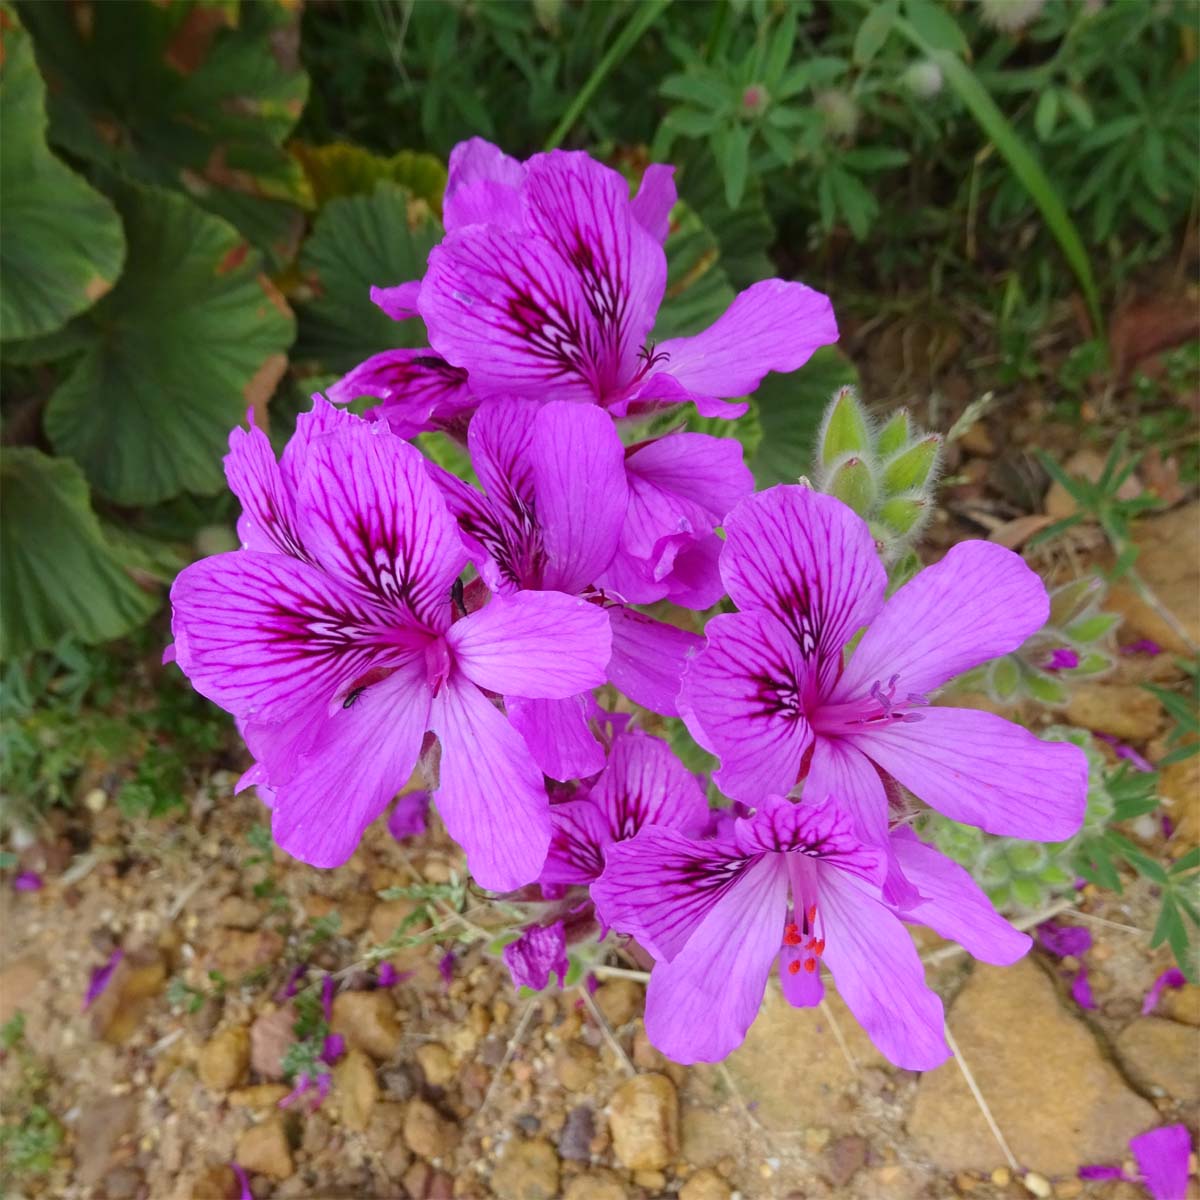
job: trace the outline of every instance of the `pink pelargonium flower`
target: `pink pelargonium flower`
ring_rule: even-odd
[[[502,956],[516,987],[527,987],[539,992],[547,987],[552,975],[557,976],[558,986],[563,987],[570,965],[566,950],[565,924],[561,919],[549,925],[535,925],[527,927],[518,939],[503,947]]]
[[[318,399],[277,463],[261,430],[233,431],[226,473],[245,510],[239,527],[246,549],[210,557],[183,570],[171,589],[177,661],[197,690],[236,716],[257,764],[243,781],[266,786],[277,844],[312,866],[335,867],[350,857],[362,833],[408,780],[429,730],[442,744],[437,805],[450,834],[465,848],[472,873],[483,887],[509,890],[537,878],[550,840],[550,822],[543,778],[517,731],[491,698],[495,692],[559,700],[601,683],[611,651],[610,624],[598,607],[552,591],[497,597],[478,611],[453,621],[452,588],[466,560],[458,530],[418,451],[381,426],[338,412]]]
[[[712,531],[728,509],[754,486],[735,440],[680,433],[625,451],[610,419],[598,407],[498,397],[483,403],[470,423],[467,443],[483,493],[436,466],[430,468],[460,524],[467,550],[485,582],[500,595],[547,589],[583,596],[603,609],[612,629],[611,682],[635,702],[666,715],[676,715],[675,698],[686,657],[702,645],[698,636],[644,615],[626,604],[669,596],[678,602],[712,604],[724,591],[715,566],[720,541]],[[544,773],[560,781],[593,775],[604,766],[604,752],[589,728],[586,696],[560,700],[508,697],[508,712]]]
[[[539,881],[546,886],[590,884],[603,872],[607,847],[636,835],[644,827],[652,825],[699,837],[711,821],[707,799],[695,776],[684,767],[664,740],[639,731],[622,732],[613,739],[605,769],[571,799],[551,805],[553,832],[551,847]]]
[[[605,871],[590,890],[600,916],[614,929],[631,935],[657,959],[647,993],[645,1024],[651,1043],[678,1063],[720,1060],[739,1045],[757,1013],[771,969],[777,964],[784,995],[795,1007],[813,1006],[823,998],[820,962],[830,969],[842,998],[881,1051],[897,1065],[914,1070],[932,1069],[947,1057],[941,1000],[925,984],[922,963],[901,920],[928,925],[985,961],[1008,965],[1026,952],[1031,940],[1006,924],[965,871],[903,829],[892,835],[893,850],[922,897],[902,913],[886,902],[882,890],[887,868],[885,850],[862,842],[843,810],[833,801],[795,803],[768,795],[752,816],[735,820],[732,837],[701,841],[655,825],[607,848]]]
[[[385,415],[406,429],[444,425],[476,399],[503,393],[597,403],[618,417],[692,400],[704,415],[736,417],[747,411],[745,403],[727,404],[726,399],[751,394],[768,371],[795,371],[821,346],[837,340],[837,330],[828,298],[800,284],[771,279],[752,285],[707,331],[654,345],[646,343],[665,290],[668,217],[676,198],[671,167],[648,168],[637,196],[631,200],[625,178],[581,152],[553,151],[520,163],[478,138],[453,151],[445,202],[446,238],[431,253],[425,279],[374,292],[377,303],[401,320],[415,311],[424,319],[433,351],[398,351],[373,358],[337,384],[330,394],[339,402],[365,393],[385,396]]]
[[[803,779],[807,795],[835,795],[853,817],[860,837],[880,846],[888,843],[889,778],[946,815],[992,833],[1046,841],[1063,841],[1080,827],[1087,799],[1087,759],[1076,745],[1044,742],[1026,730],[987,711],[928,706],[929,694],[961,672],[1018,647],[1046,620],[1049,604],[1041,582],[1013,552],[988,542],[962,542],[884,601],[886,577],[867,524],[837,499],[797,486],[778,486],[743,501],[728,517],[720,571],[739,613],[715,616],[706,626],[707,646],[686,668],[678,705],[694,737],[722,761],[714,779],[729,796],[753,804],[765,793],[786,794]],[[843,658],[847,644],[864,625],[866,629],[847,663]]]

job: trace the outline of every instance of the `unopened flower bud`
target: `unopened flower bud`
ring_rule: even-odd
[[[870,426],[865,412],[852,387],[842,387],[834,396],[827,411],[819,441],[821,465],[830,470],[845,455],[866,456],[870,447]]]
[[[994,29],[1006,33],[1016,33],[1030,25],[1037,17],[1045,5],[1045,0],[979,0],[979,9],[982,20]]]
[[[921,498],[893,497],[884,501],[879,510],[878,519],[897,535],[903,536],[913,534],[928,514],[928,502]]]
[[[881,428],[876,441],[876,451],[881,458],[888,458],[902,449],[911,439],[912,434],[908,410],[900,407]]]
[[[770,104],[770,96],[765,86],[759,83],[752,83],[744,89],[740,103],[740,115],[744,118],[751,119],[762,115]]]
[[[901,84],[915,97],[921,99],[931,99],[940,93],[943,85],[943,76],[941,68],[932,60],[924,60],[910,64],[901,77]]]
[[[859,120],[859,110],[853,98],[846,92],[836,89],[828,89],[818,94],[815,98],[816,107],[823,114],[827,130],[832,137],[841,140],[851,140],[856,133]]]
[[[899,453],[884,466],[882,483],[884,492],[891,494],[919,491],[928,487],[932,480],[940,453],[942,440],[939,434],[931,434]]]
[[[862,457],[850,456],[833,471],[827,491],[865,519],[870,516],[875,500],[875,486],[870,467]]]

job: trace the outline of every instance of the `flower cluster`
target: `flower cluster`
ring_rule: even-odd
[[[622,176],[580,153],[553,152],[520,163],[477,138],[454,149],[444,205],[445,231],[422,279],[373,290],[373,299],[396,320],[423,319],[430,346],[375,355],[315,399],[277,461],[262,429],[235,429],[225,468],[242,507],[240,549],[190,565],[173,585],[173,656],[197,689],[235,716],[255,763],[243,778],[269,804],[277,844],[314,867],[338,866],[417,770],[480,886],[537,897],[545,915],[504,951],[515,979],[539,987],[567,971],[566,945],[582,936],[631,936],[654,962],[645,1018],[651,1040],[678,1062],[722,1058],[745,1036],[774,966],[792,1004],[820,1002],[824,966],[875,1042],[901,1066],[925,1069],[945,1057],[941,1010],[903,925],[926,924],[989,962],[1009,963],[1030,943],[1001,920],[966,873],[910,832],[911,794],[949,816],[996,834],[1060,840],[1080,825],[1087,785],[1084,756],[986,713],[931,706],[928,697],[949,678],[1018,647],[1046,620],[1046,591],[1015,554],[990,544],[963,543],[884,601],[887,575],[868,525],[838,499],[791,485],[756,494],[738,442],[676,428],[651,437],[650,419],[682,406],[734,420],[768,371],[792,372],[838,335],[829,299],[799,283],[768,279],[745,290],[707,331],[654,344],[649,339],[666,284],[665,241],[676,196],[670,167],[648,167],[634,197]],[[676,716],[721,763],[713,778],[734,807],[710,809],[703,786],[643,724]],[[436,429],[465,444],[478,487],[427,461],[410,439]],[[391,818],[405,834],[423,827],[426,795]],[[336,406],[365,395],[380,401],[362,419]],[[685,630],[664,616],[727,609]]]

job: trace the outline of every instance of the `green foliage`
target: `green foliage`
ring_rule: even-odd
[[[1183,693],[1147,683],[1144,688],[1157,698],[1172,721],[1172,727],[1167,735],[1168,753],[1160,762],[1160,766],[1168,766],[1186,759],[1200,752],[1200,658],[1189,661],[1180,659],[1176,662],[1187,673]]]
[[[30,1048],[25,1038],[24,1015],[19,1012],[0,1029],[0,1045],[5,1055],[15,1058],[15,1082],[11,1082],[0,1101],[0,1187],[7,1196],[36,1183],[37,1177],[49,1174],[61,1153],[65,1140],[64,1128],[46,1105],[50,1077],[46,1067]]]

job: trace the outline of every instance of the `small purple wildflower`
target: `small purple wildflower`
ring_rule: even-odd
[[[439,973],[447,989],[453,981],[455,968],[457,961],[457,957],[452,949],[445,953],[438,962],[437,967]]]
[[[44,885],[44,881],[38,873],[31,871],[25,871],[16,875],[13,880],[13,887],[16,892],[28,892],[41,890]]]
[[[1040,946],[1052,955],[1061,958],[1070,956],[1080,959],[1091,947],[1094,941],[1089,931],[1084,927],[1066,925],[1053,921],[1048,921],[1037,927],[1037,939]]]
[[[233,1171],[240,1187],[239,1200],[254,1200],[247,1174],[244,1168],[237,1161],[232,1161],[229,1165]]]
[[[504,947],[502,956],[516,987],[527,987],[539,992],[547,987],[551,976],[557,975],[559,988],[563,987],[569,966],[566,950],[565,926],[561,919],[547,926],[531,926],[525,929],[518,939]]]
[[[290,999],[300,991],[302,982],[308,970],[307,964],[299,964],[291,970],[283,986],[276,995],[276,999],[280,1001]]]
[[[388,818],[387,827],[390,834],[398,842],[423,834],[427,827],[427,818],[430,801],[430,792],[423,790],[417,790],[403,794],[399,797]]]
[[[1145,773],[1152,773],[1155,769],[1138,751],[1131,746],[1122,743],[1113,735],[1096,732],[1095,736],[1100,740],[1112,746],[1118,758],[1129,761],[1135,770]]]
[[[400,980],[400,974],[391,962],[384,961],[379,967],[376,974],[377,986],[384,989],[394,987]]]
[[[1147,1015],[1153,1012],[1157,1006],[1164,990],[1169,989],[1178,989],[1184,987],[1187,982],[1186,977],[1178,967],[1167,969],[1157,977],[1144,998],[1141,1010],[1142,1015]]]
[[[331,1033],[324,1038],[320,1060],[329,1066],[334,1066],[346,1051],[346,1042],[343,1035],[336,1033]]]
[[[1144,638],[1122,646],[1120,652],[1127,655],[1134,654],[1145,654],[1151,656],[1156,656],[1162,653],[1162,647],[1152,639]]]
[[[119,947],[114,950],[105,964],[92,970],[90,976],[81,1011],[87,1011],[100,996],[109,984],[114,973],[124,956],[123,950]]]
[[[1098,1007],[1093,996],[1086,966],[1082,964],[1076,973],[1071,988],[1071,995],[1075,1002],[1082,1008],[1089,1010],[1094,1010]]]
[[[1118,1167],[1098,1165],[1085,1165],[1078,1168],[1078,1177],[1083,1180],[1088,1181],[1115,1180],[1128,1180],[1122,1168]]]
[[[1075,650],[1065,647],[1058,647],[1052,651],[1048,660],[1043,663],[1043,670],[1053,672],[1078,668],[1080,660],[1078,654]]]

